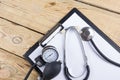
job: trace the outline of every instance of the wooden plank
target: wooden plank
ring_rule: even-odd
[[[28,71],[30,66],[25,60],[21,58],[11,54],[7,52],[0,49],[0,80],[23,80]],[[38,75],[37,74],[35,71],[33,71],[29,78],[29,80],[38,80],[36,79]]]
[[[92,11],[87,15],[88,17],[92,15],[88,15],[90,14],[97,15],[97,13],[101,14],[101,17],[97,16],[95,18],[97,20],[99,18],[100,18],[102,19],[102,15],[106,14],[106,17],[110,16],[112,16],[105,13],[106,12],[102,13],[100,12],[102,11],[96,10],[99,8],[96,8],[89,6],[86,7],[86,5],[72,0],[56,0],[58,1],[54,0],[24,0],[1,0],[0,14],[1,12],[0,16],[4,17],[8,19],[26,26],[37,31],[44,33],[50,29],[48,28],[50,28],[64,16],[68,11],[74,7],[80,8],[78,9],[84,13],[89,13],[84,9],[90,10]],[[93,22],[95,23],[99,21],[97,21]],[[92,17],[94,18],[94,16]]]
[[[0,48],[2,48],[15,54],[19,56],[23,56],[23,55],[35,42],[39,40],[39,39],[42,35],[35,32],[29,30],[25,28],[18,25],[12,23],[3,19],[0,19]]]
[[[120,32],[120,29],[118,29],[120,24],[120,15],[109,12],[98,8],[94,7],[78,2],[71,0],[52,0],[18,0],[1,0],[0,7],[0,16],[1,16],[8,19],[18,23],[35,30],[41,32],[41,33],[45,33],[63,17],[67,12],[74,7],[76,7],[83,13],[103,31],[113,40],[120,46],[119,36]],[[25,47],[25,44],[24,45]]]
[[[116,0],[108,0],[110,1],[106,0],[75,0],[78,1],[90,4],[103,8],[105,8],[109,10],[111,10],[120,14],[120,1]]]
[[[54,20],[53,17],[54,16],[55,16],[52,11],[51,13],[51,10],[47,11],[48,10],[43,10],[45,9],[41,7],[45,6],[41,4],[45,4],[44,0],[43,2],[39,1],[25,0],[18,1],[18,0],[13,1],[11,0],[2,0],[0,6],[1,4],[0,11],[0,16],[4,17],[8,19],[26,26],[37,31],[39,31],[43,33],[46,33],[44,32],[48,31],[50,25],[51,27],[56,23],[56,19],[55,18],[58,17],[58,15],[56,15],[56,17],[54,17]]]

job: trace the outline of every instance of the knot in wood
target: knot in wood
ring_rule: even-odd
[[[23,40],[21,37],[17,36],[16,36],[12,38],[12,42],[16,44],[20,44]]]

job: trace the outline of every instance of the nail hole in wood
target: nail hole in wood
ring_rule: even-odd
[[[57,3],[53,2],[48,3],[53,6],[56,5],[56,4]]]

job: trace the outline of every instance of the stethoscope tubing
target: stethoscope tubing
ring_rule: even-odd
[[[69,72],[67,66],[64,66],[64,74],[67,80],[72,80],[68,74],[69,74]],[[88,80],[90,74],[90,70],[89,65],[86,65],[87,74],[86,75],[84,79],[82,80]]]
[[[108,62],[118,67],[120,67],[120,64],[110,59],[103,54],[98,48],[92,39],[90,39],[90,43],[91,43],[93,47],[92,48],[94,47],[95,49],[102,58]]]

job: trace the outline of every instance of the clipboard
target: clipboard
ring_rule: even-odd
[[[81,26],[77,28],[79,29],[78,30],[82,29],[84,27],[90,27],[95,31],[95,35],[96,37],[92,40],[94,40],[96,44],[103,53],[105,53],[106,56],[112,60],[117,62],[120,63],[120,47],[114,42],[106,35],[94,24],[85,16],[78,10],[78,9],[74,8],[64,17],[51,29],[38,41],[24,54],[25,59],[27,59],[31,65],[33,65],[35,61],[33,60],[39,55],[40,55],[42,48],[48,44],[49,45],[53,45],[57,47],[59,52],[62,53],[63,45],[62,46],[64,39],[64,35],[61,33],[58,32],[63,30],[71,26]],[[120,68],[117,67],[106,62],[98,57],[90,47],[87,42],[83,41],[84,46],[86,54],[88,58],[88,63],[90,64],[90,68],[92,73],[90,73],[90,77],[89,80],[119,80],[120,78],[119,76],[120,72]],[[64,76],[62,70],[59,75],[54,79],[51,80],[65,80],[63,76]],[[36,67],[35,69],[40,73],[41,75],[42,71],[40,68]],[[79,79],[72,79],[75,80],[81,80]],[[61,59],[62,59],[62,57],[58,58]],[[57,43],[57,45],[55,44],[53,43]],[[52,38],[51,36],[52,34]],[[62,55],[61,53],[60,55]]]

